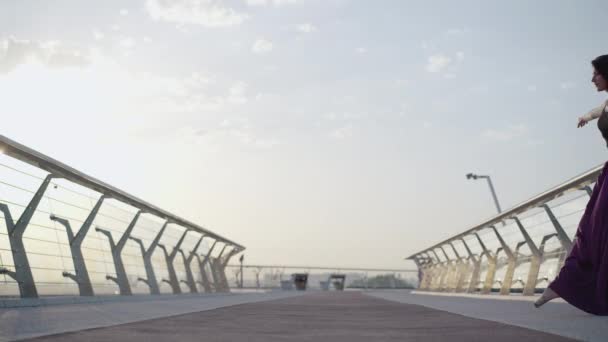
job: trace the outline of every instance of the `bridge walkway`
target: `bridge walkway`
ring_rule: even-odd
[[[339,292],[311,292],[304,295],[227,307],[152,320],[36,338],[31,341],[211,341],[247,341],[251,342],[286,341],[415,341],[420,342],[441,341],[462,342],[477,341],[510,342],[541,341],[576,341],[569,338],[497,322],[474,318],[413,304],[406,304],[374,297],[358,291]]]

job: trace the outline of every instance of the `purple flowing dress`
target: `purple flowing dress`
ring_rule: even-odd
[[[595,185],[590,199],[578,227],[571,251],[558,275],[549,287],[570,304],[586,312],[597,315],[608,315],[608,180],[606,179],[608,171],[608,161],[604,166]],[[608,141],[608,112],[604,111],[598,121],[598,125],[604,137]]]

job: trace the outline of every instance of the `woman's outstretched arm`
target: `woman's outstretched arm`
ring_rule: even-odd
[[[579,118],[577,127],[578,126],[579,128],[585,126],[588,122],[593,120],[599,118],[604,110],[604,109],[608,103],[608,101],[605,102],[605,103],[593,109],[585,115]]]

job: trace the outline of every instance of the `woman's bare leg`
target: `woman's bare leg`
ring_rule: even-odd
[[[547,287],[541,296],[534,304],[535,307],[538,308],[545,304],[547,302],[556,298],[559,298],[559,295],[551,289],[552,288]]]

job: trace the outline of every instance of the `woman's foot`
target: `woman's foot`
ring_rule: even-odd
[[[551,289],[552,288],[547,287],[541,296],[534,304],[534,305],[537,309],[546,303],[556,298],[559,298],[559,295]]]

